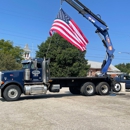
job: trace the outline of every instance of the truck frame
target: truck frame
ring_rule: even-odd
[[[119,92],[121,88],[114,87],[116,83],[115,80],[107,75],[107,71],[109,66],[110,65],[113,58],[114,49],[111,42],[108,32],[108,28],[105,22],[103,21],[98,17],[94,14],[86,7],[80,2],[77,0],[64,0],[77,10],[94,25],[97,29],[96,31],[102,40],[103,43],[106,48],[107,58],[109,59],[104,60],[102,65],[101,74],[100,76],[96,77],[51,77],[50,75],[50,71],[49,66],[50,60],[45,57],[41,58],[36,58],[22,61],[23,66],[22,70],[10,71],[4,71],[0,72],[0,97],[2,97],[7,101],[15,101],[19,99],[21,95],[22,94],[27,95],[46,94],[47,91],[54,92],[60,92],[60,90],[64,87],[68,87],[70,92],[73,94],[80,94],[86,96],[91,96],[95,94],[104,95],[108,95],[111,90],[115,92]],[[103,35],[105,39],[103,39],[101,35]]]

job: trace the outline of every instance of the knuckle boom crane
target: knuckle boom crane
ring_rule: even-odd
[[[107,71],[111,63],[114,56],[113,54],[115,50],[113,47],[108,31],[108,27],[104,21],[102,20],[89,9],[78,0],[63,0],[61,1],[65,1],[69,4],[74,8],[81,14],[89,21],[97,28],[95,32],[96,33],[98,34],[102,41],[104,46],[105,46],[106,50],[106,54],[107,54],[105,61],[104,59],[101,67],[101,74],[100,76],[106,75],[107,73]]]

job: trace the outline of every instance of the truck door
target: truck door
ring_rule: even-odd
[[[33,82],[42,82],[42,66],[40,62],[37,62],[37,69],[34,68],[34,63],[32,61],[31,66],[31,78]]]
[[[126,89],[130,89],[130,76],[129,75],[125,75],[124,78],[124,82],[126,85]]]

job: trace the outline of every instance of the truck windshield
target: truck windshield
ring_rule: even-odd
[[[28,66],[31,64],[27,63],[23,63],[22,66],[23,69],[27,69],[31,67]]]
[[[126,80],[130,80],[130,76],[128,74],[126,77]]]

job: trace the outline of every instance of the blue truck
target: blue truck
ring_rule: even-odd
[[[47,91],[54,92],[60,92],[60,90],[64,87],[68,87],[70,92],[73,94],[80,94],[86,96],[91,96],[95,94],[104,95],[108,95],[111,90],[111,89],[115,91],[117,90],[114,88],[115,84],[115,80],[107,76],[95,77],[50,77],[50,73],[49,66],[50,60],[45,58],[36,58],[34,59],[26,60],[22,61],[23,68],[21,70],[9,71],[4,71],[0,72],[0,97],[4,98],[7,101],[15,101],[19,99],[21,95],[22,94],[27,95],[46,94]]]
[[[106,58],[103,62],[101,68],[101,75],[100,75],[96,77],[51,77],[50,75],[50,71],[49,66],[50,60],[46,59],[46,57],[42,58],[38,58],[27,60],[22,61],[23,68],[21,70],[11,71],[4,71],[0,72],[0,96],[6,100],[9,101],[15,101],[19,99],[21,95],[22,94],[26,95],[41,94],[46,94],[47,91],[54,92],[60,92],[60,89],[64,87],[68,87],[70,92],[73,94],[81,94],[85,96],[91,96],[95,94],[104,95],[108,95],[111,90],[115,92],[119,92],[121,88],[120,87],[120,86],[115,87],[116,81],[112,78],[107,75],[107,71],[111,63],[114,56],[113,54],[115,50],[110,39],[108,31],[108,27],[104,21],[102,20],[89,9],[80,2],[81,1],[75,0],[63,0],[61,1],[65,1],[69,4],[74,8],[96,27],[96,32],[102,40],[103,44],[106,49],[106,53],[107,57]]]
[[[114,78],[115,82],[116,81],[115,87],[121,85],[120,83],[125,83],[125,89],[130,89],[130,75],[126,74],[121,74]]]

